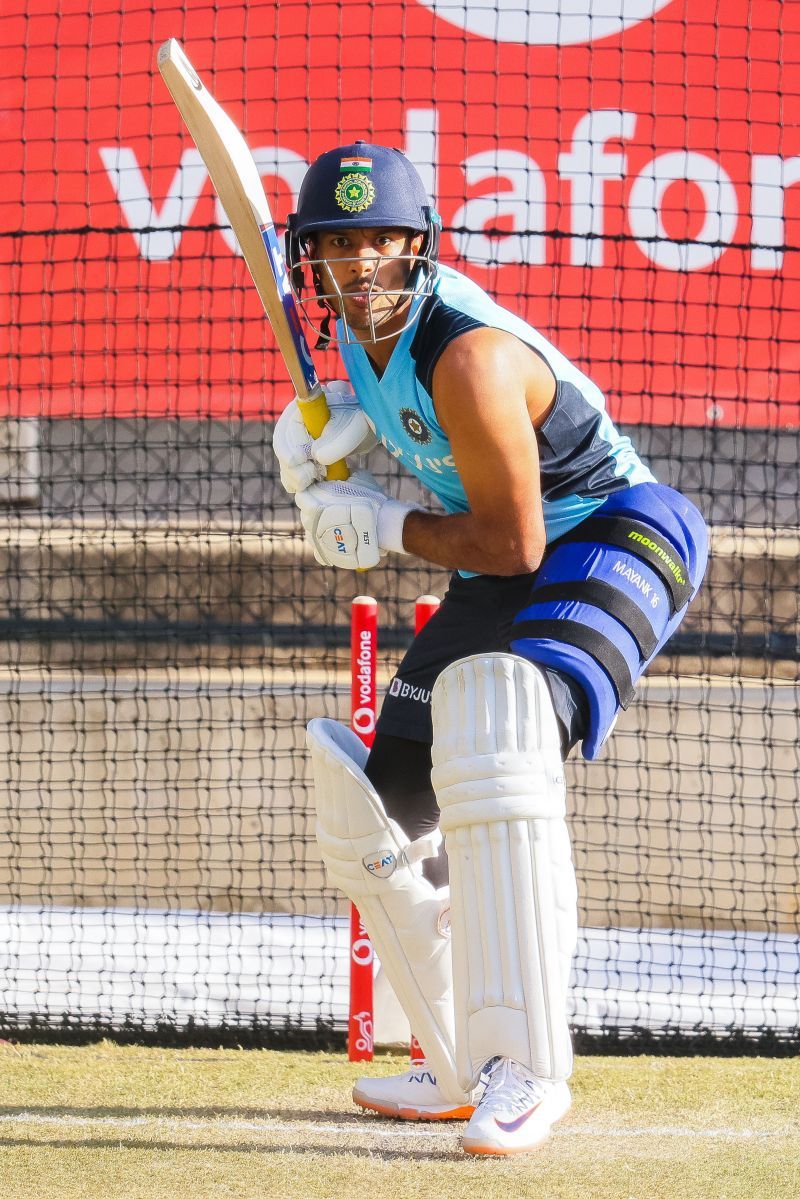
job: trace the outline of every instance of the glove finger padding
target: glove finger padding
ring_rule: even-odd
[[[305,428],[297,401],[293,400],[282,412],[276,423],[273,434],[273,449],[279,462],[281,482],[287,492],[293,495],[325,477],[325,468],[312,458],[313,439]]]
[[[355,570],[365,570],[376,566],[381,558],[378,542],[376,505],[366,499],[346,503],[328,503],[323,506],[300,505],[302,523],[315,551],[315,555],[322,564]]]
[[[330,416],[320,435],[311,445],[311,453],[315,461],[325,467],[353,455],[363,455],[376,447],[379,441],[351,390],[346,393],[332,392],[333,383],[326,390],[330,412]]]
[[[363,568],[377,564],[379,557],[376,516],[373,506],[367,501],[358,501],[347,505],[335,505],[324,510],[321,514],[317,525],[316,536],[319,543],[326,548],[328,557],[336,557],[345,552],[355,555],[358,565]],[[344,542],[346,550],[342,548]]]
[[[273,434],[273,448],[280,465],[281,482],[289,494],[296,494],[317,482],[325,479],[327,467],[351,455],[366,454],[379,443],[348,382],[336,380],[326,385],[325,392],[330,416],[318,439],[314,440],[305,428],[297,398],[292,401],[277,420]]]

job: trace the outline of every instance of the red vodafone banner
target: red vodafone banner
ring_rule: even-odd
[[[234,3],[155,13],[143,0],[94,0],[90,17],[79,0],[7,0],[0,21],[3,79],[0,244],[4,414],[271,417],[291,395],[269,331],[195,149],[156,71],[156,49],[169,35],[179,37],[209,87],[246,132],[280,220],[287,215],[308,161],[328,147],[361,136],[403,147],[418,166],[444,217],[443,256],[543,330],[606,389],[614,416],[626,422],[778,428],[800,425],[796,313],[800,299],[800,6],[769,0],[703,5],[683,0],[584,0],[583,7],[561,0],[443,0]],[[336,356],[318,356],[323,378],[337,374]]]

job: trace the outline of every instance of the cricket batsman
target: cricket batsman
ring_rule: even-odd
[[[287,229],[287,262],[297,298],[324,341],[337,342],[350,381],[327,386],[330,420],[317,441],[309,439],[294,401],[276,423],[274,445],[284,486],[294,497],[319,564],[341,569],[370,569],[387,554],[411,554],[454,571],[441,607],[412,643],[384,699],[371,752],[347,727],[325,718],[309,724],[321,852],[330,878],[356,904],[427,1061],[399,1077],[360,1080],[353,1097],[364,1108],[405,1119],[469,1119],[462,1143],[467,1153],[504,1155],[534,1149],[569,1108],[572,1052],[566,1013],[570,968],[577,932],[577,893],[567,824],[563,759],[579,743],[584,757],[595,759],[644,671],[680,623],[703,578],[707,557],[706,525],[693,503],[657,480],[609,418],[601,390],[531,325],[497,304],[473,281],[438,262],[440,221],[412,164],[397,150],[360,141],[325,153],[309,168]],[[380,442],[446,510],[438,514],[388,498],[372,475],[357,469],[346,482],[324,482],[327,464],[370,451]]]

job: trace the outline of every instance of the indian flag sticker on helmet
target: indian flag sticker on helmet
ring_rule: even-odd
[[[340,172],[344,173],[352,171],[361,172],[372,172],[373,158],[353,156],[340,159]]]
[[[376,191],[371,179],[366,175],[359,173],[349,173],[341,178],[335,189],[335,198],[339,207],[347,212],[356,213],[364,211],[375,201]]]

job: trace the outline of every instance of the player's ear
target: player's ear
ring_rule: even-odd
[[[409,252],[415,256],[419,255],[424,239],[424,233],[415,233],[411,238]]]

